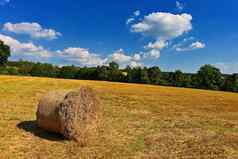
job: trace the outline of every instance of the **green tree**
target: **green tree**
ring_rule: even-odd
[[[192,76],[189,74],[184,74],[183,88],[184,87],[189,88],[193,87],[192,84]]]
[[[191,87],[194,88],[198,88],[198,81],[197,74],[192,74],[191,77]]]
[[[150,80],[150,83],[153,84],[159,84],[161,75],[160,76],[161,72],[161,71],[159,67],[150,67],[152,68],[148,68],[148,76]]]
[[[172,82],[173,86],[182,87],[184,86],[184,78],[185,80],[183,72],[181,70],[177,70],[173,73],[172,77],[173,75],[172,80]]]
[[[144,83],[149,84],[150,82],[150,78],[149,80],[147,68],[142,68],[144,69],[140,69],[140,83]]]
[[[0,66],[5,66],[6,62],[7,64],[8,59],[10,56],[10,47],[4,44],[4,42],[0,40]]]
[[[139,67],[131,68],[128,66],[126,70],[127,70],[128,74],[127,77],[128,75],[128,82],[133,83],[148,83],[146,84],[150,83],[150,78],[149,80],[147,68],[143,68]]]
[[[109,80],[109,68],[106,66],[98,66],[96,70],[97,72],[97,79],[100,80],[105,80],[103,81]]]
[[[117,64],[117,63],[113,61],[109,63],[109,68],[112,70],[118,70],[119,68],[119,64]]]
[[[30,70],[30,75],[34,76],[49,77],[56,77],[58,73],[58,68],[50,64],[42,63],[37,63],[33,65],[31,71]]]
[[[128,82],[133,83],[141,83],[141,68],[140,67],[132,68],[128,66],[127,68],[128,72]]]
[[[76,73],[73,74],[75,74],[73,78],[81,79],[92,80],[96,80],[98,79],[97,70],[96,68],[92,67],[93,68],[84,67],[82,68],[75,68]]]
[[[169,72],[161,72],[159,83],[159,85],[170,86],[172,86],[171,81],[171,73]]]
[[[8,74],[11,75],[19,75],[18,68],[14,67],[7,67]]]
[[[119,69],[119,64],[116,63],[116,62],[113,62],[109,63],[109,73],[108,80],[113,81],[120,81],[121,75],[121,71]]]
[[[235,74],[228,76],[225,80],[223,87],[223,90],[228,91],[238,92],[238,74]]]
[[[33,67],[35,64],[36,63],[21,60],[17,62],[14,66],[18,67],[19,71],[20,74],[23,75],[30,75],[31,72]]]
[[[64,67],[60,68],[60,70],[58,74],[58,77],[63,78],[72,79],[76,78],[76,76],[78,72],[79,69],[77,67],[73,66],[62,66]]]
[[[197,74],[197,88],[209,89],[218,90],[220,89],[221,85],[223,82],[222,75],[219,69],[211,65],[205,65],[201,67]]]

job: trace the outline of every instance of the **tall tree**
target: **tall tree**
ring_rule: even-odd
[[[176,70],[173,74],[172,84],[175,86],[180,87],[184,86],[184,75],[182,71],[180,70]]]
[[[9,46],[4,44],[4,42],[0,40],[0,66],[4,66],[7,62],[9,57],[10,57],[10,47]]]
[[[105,81],[109,79],[109,71],[108,66],[98,66],[96,69],[97,75],[97,79],[100,80],[104,80]]]
[[[228,91],[238,92],[238,74],[235,74],[228,76],[225,80],[223,87],[223,90]]]
[[[133,83],[141,83],[141,68],[140,67],[132,68],[129,67],[127,68],[128,72],[128,82]]]
[[[108,80],[113,81],[121,81],[119,80],[121,75],[121,71],[119,69],[119,64],[118,64],[115,62],[110,62],[109,65],[109,73]]]
[[[119,64],[117,64],[117,63],[113,61],[109,63],[109,68],[112,70],[118,70],[119,68]]]
[[[201,67],[197,74],[197,86],[198,88],[211,89],[217,90],[220,89],[221,85],[223,82],[222,74],[221,73],[219,69],[211,65],[205,65]]]
[[[75,73],[74,77],[71,78],[81,79],[92,80],[96,80],[98,79],[97,68],[93,67],[89,68],[87,67],[79,68],[75,67],[74,70],[75,71],[74,75]]]
[[[59,71],[58,67],[53,66],[52,64],[42,63],[37,63],[33,65],[30,72],[30,75],[35,76],[50,77],[57,77],[58,71]]]
[[[159,67],[150,67],[152,68],[148,68],[148,76],[150,80],[150,83],[155,84],[159,84],[161,71]]]
[[[150,80],[148,76],[148,72],[146,66],[144,69],[143,67],[140,71],[140,83],[144,83],[149,84],[150,82]]]
[[[63,78],[72,79],[76,78],[76,76],[78,72],[79,69],[76,67],[72,65],[73,66],[64,66],[61,68],[60,69],[59,74],[58,72],[58,77]]]

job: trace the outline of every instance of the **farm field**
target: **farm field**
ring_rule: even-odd
[[[21,159],[25,158],[42,159],[91,158],[105,158],[162,159],[238,159],[238,94],[233,93],[190,89],[144,85],[105,82],[41,78],[7,76],[0,76],[0,159]],[[38,128],[35,121],[35,116],[38,100],[46,93],[51,90],[70,89],[78,88],[83,85],[90,86],[96,90],[102,101],[104,111],[103,116],[103,122],[99,134],[92,138],[86,147],[80,147],[76,143],[65,140],[59,135],[47,132]]]

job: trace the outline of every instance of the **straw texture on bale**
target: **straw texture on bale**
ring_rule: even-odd
[[[67,139],[74,140],[82,143],[83,144],[88,135],[96,130],[98,126],[101,116],[101,107],[100,102],[95,92],[90,88],[84,86],[77,90],[72,91],[68,92],[63,91],[53,92],[50,93],[41,99],[38,106],[37,115],[37,120],[38,126],[46,130],[63,134]]]

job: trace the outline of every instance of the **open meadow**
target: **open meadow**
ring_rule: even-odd
[[[6,76],[0,76],[0,159],[31,158],[35,159],[96,158],[130,158],[161,159],[238,159],[238,94],[232,93],[190,89],[144,85],[105,82],[41,78]],[[83,85],[89,85],[96,90],[102,101],[103,109],[103,122],[98,135],[91,139],[86,147],[79,147],[77,143],[64,140],[60,135],[47,132],[38,128],[36,124],[36,110],[39,99],[50,90],[71,89],[77,88]]]

